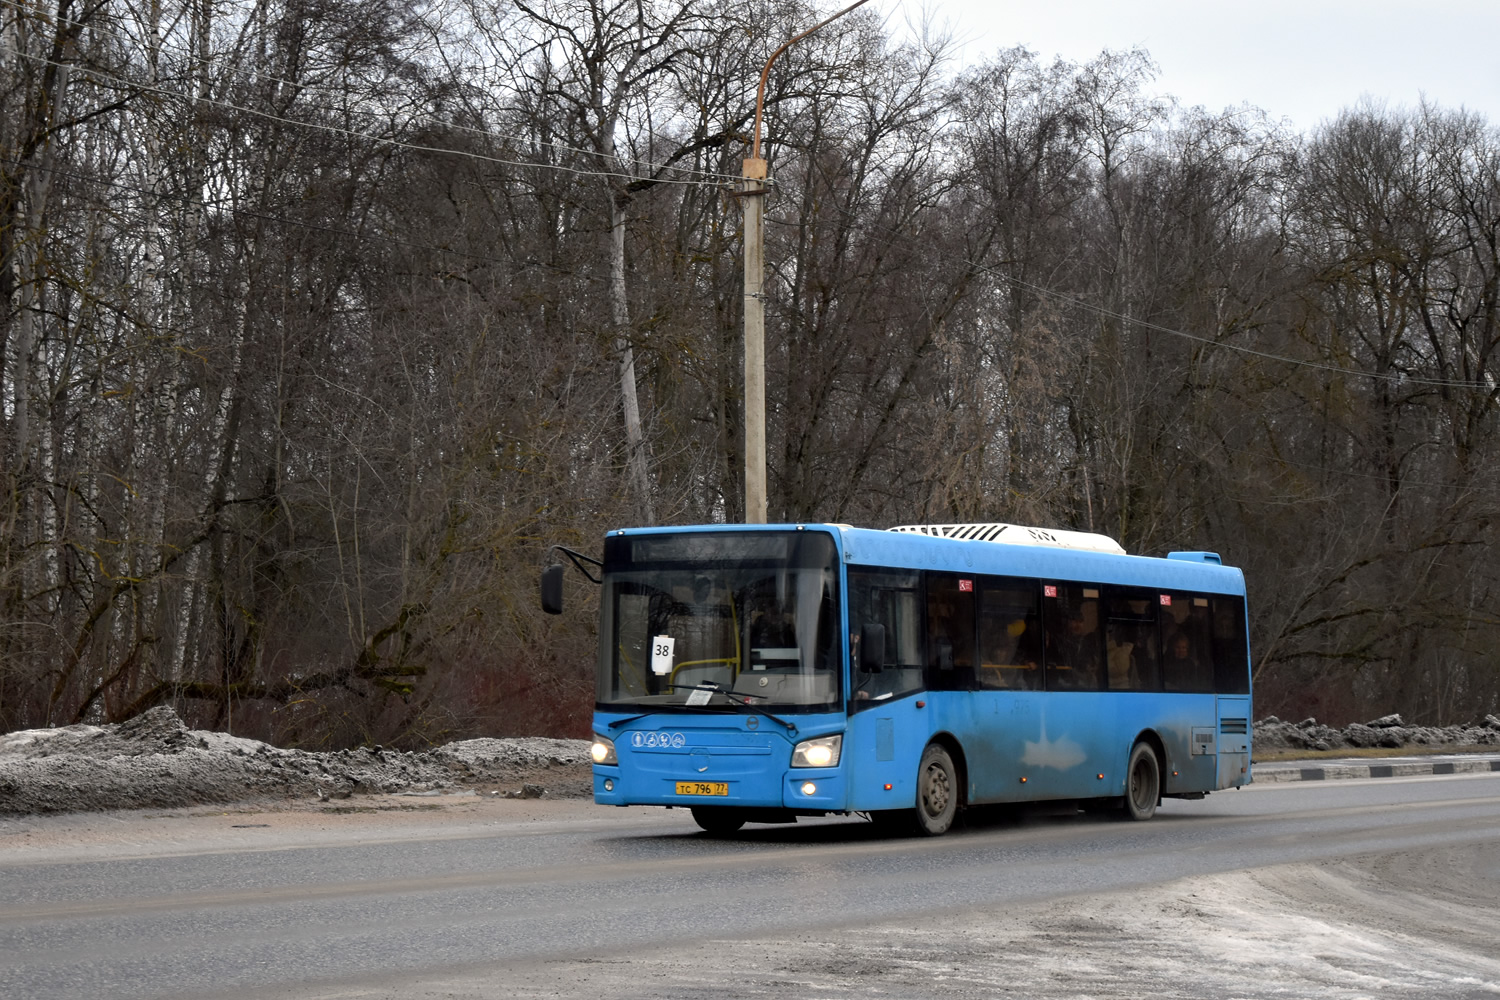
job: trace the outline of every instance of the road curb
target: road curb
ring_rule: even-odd
[[[1331,762],[1327,763],[1297,762],[1252,765],[1253,783],[1272,783],[1302,781],[1315,781],[1500,772],[1500,756],[1493,757],[1486,755],[1477,759],[1451,758],[1436,760],[1413,760],[1409,759],[1368,762]]]

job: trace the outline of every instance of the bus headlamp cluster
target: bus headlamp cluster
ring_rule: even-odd
[[[613,765],[618,763],[614,742],[606,737],[596,734],[591,749],[591,755],[595,764],[606,765]]]
[[[791,767],[832,767],[838,765],[841,752],[842,734],[799,742],[794,749]]]

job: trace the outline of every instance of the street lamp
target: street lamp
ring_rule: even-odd
[[[742,193],[745,215],[744,285],[745,485],[745,523],[765,524],[767,515],[765,400],[764,306],[762,297],[764,262],[764,199],[768,184],[767,162],[760,156],[760,140],[765,88],[773,62],[794,43],[868,2],[858,1],[785,42],[768,59],[762,72],[758,89],[751,156],[742,161]]]

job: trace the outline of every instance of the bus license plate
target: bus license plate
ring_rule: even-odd
[[[709,782],[677,781],[676,786],[676,794],[681,795],[728,796],[728,786],[726,782]]]

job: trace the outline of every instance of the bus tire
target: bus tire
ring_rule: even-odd
[[[1151,820],[1159,801],[1161,788],[1160,765],[1154,750],[1146,741],[1136,742],[1132,749],[1127,768],[1126,791],[1123,811],[1126,818],[1136,821]]]
[[[920,761],[917,783],[917,804],[915,812],[915,827],[918,834],[926,836],[940,836],[949,830],[956,816],[960,792],[956,769],[947,750],[934,742],[925,748]]]
[[[691,807],[691,814],[696,824],[710,835],[727,835],[738,831],[746,821],[736,809],[724,807]]]

